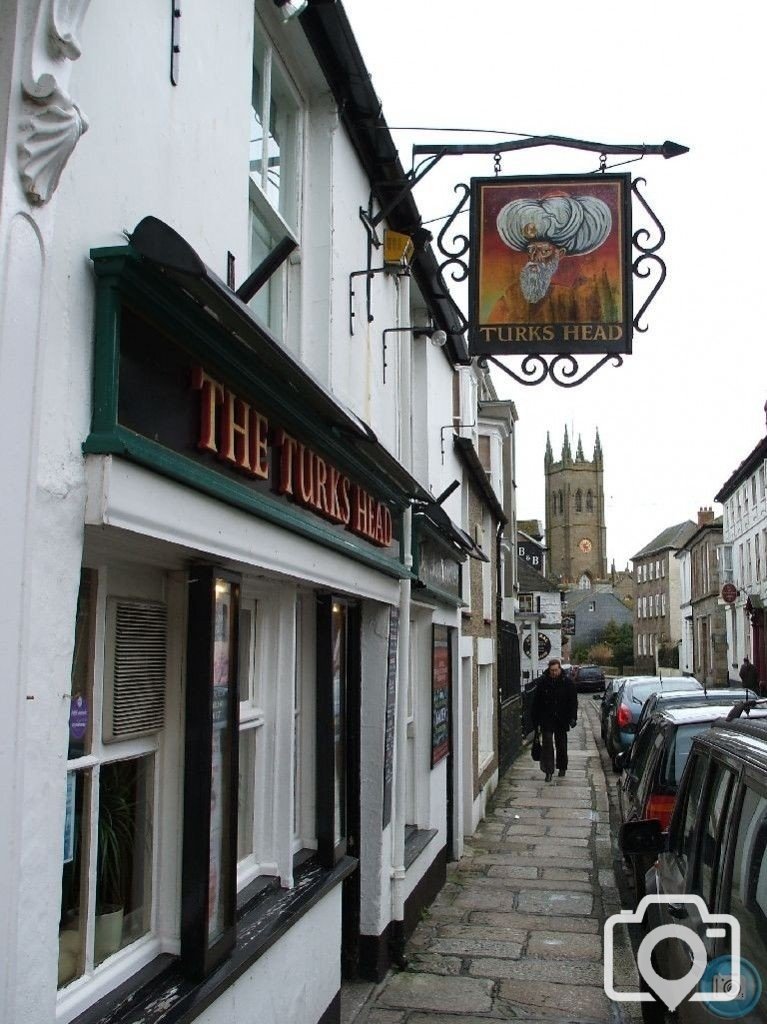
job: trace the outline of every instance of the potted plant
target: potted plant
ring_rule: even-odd
[[[121,948],[123,919],[126,903],[129,899],[136,830],[136,762],[131,760],[105,765],[100,772],[98,834],[95,945],[94,952],[96,964]]]

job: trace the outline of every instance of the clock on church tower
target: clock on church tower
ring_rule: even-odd
[[[581,551],[585,554],[589,554],[592,550],[593,545],[590,539],[584,537],[579,541],[578,546]]]

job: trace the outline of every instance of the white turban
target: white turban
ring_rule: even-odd
[[[513,250],[524,252],[531,243],[545,241],[565,250],[568,255],[585,254],[598,248],[606,239],[611,229],[612,221],[610,209],[605,202],[592,196],[552,196],[540,200],[516,199],[502,208],[497,217],[497,229],[502,240]]]

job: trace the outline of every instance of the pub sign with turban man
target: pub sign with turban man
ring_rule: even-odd
[[[632,346],[630,175],[623,174],[595,176],[551,176],[472,179],[469,342],[471,354],[588,353],[628,353]]]

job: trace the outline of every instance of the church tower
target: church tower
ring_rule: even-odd
[[[606,538],[603,481],[603,455],[598,429],[591,461],[586,461],[580,436],[577,440],[576,454],[573,458],[566,426],[560,460],[555,462],[550,438],[548,434],[544,459],[546,506],[546,535],[549,575],[562,583],[586,588],[607,577]]]

